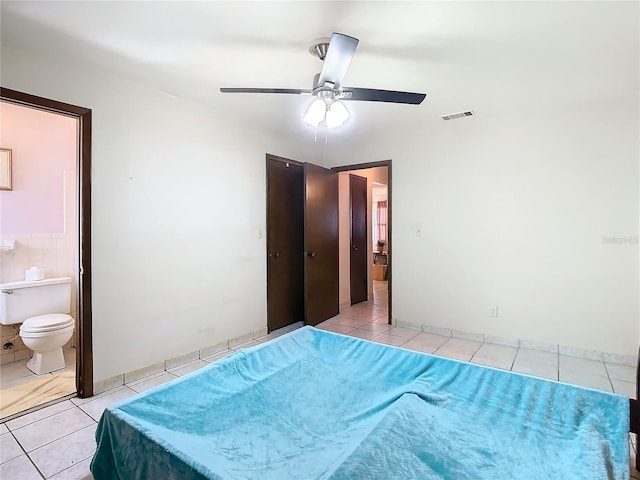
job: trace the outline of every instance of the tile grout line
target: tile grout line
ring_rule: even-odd
[[[23,446],[15,436],[12,431],[7,432],[12,436],[14,440],[24,454],[26,458],[36,470],[39,475],[44,479],[46,478],[42,472],[40,470],[35,464]],[[21,455],[12,459],[8,461],[11,461],[21,457],[23,455]],[[9,462],[4,462],[7,463]]]
[[[483,341],[478,349],[473,353],[471,357],[468,361],[467,363],[471,363],[474,358],[475,358],[477,354],[480,350],[484,344],[484,341]]]
[[[13,437],[15,442],[17,443],[19,447],[28,458],[28,454],[22,445],[11,431],[7,432]],[[17,456],[16,458],[18,458]],[[12,458],[11,460],[13,460]]]
[[[515,364],[515,361],[518,355],[520,348],[520,346],[518,346],[516,350],[516,354],[514,356],[510,366],[509,371],[513,371],[513,368]]]
[[[615,391],[615,388],[613,384],[613,379],[612,379],[608,369],[605,362],[603,362],[605,367],[605,370],[607,374],[611,388],[613,393],[617,393]]]
[[[27,453],[27,458],[29,461],[33,466],[40,476],[44,479],[46,479],[46,477],[44,474],[38,467],[28,454]]]

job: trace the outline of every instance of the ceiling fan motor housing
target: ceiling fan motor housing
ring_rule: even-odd
[[[320,72],[314,76],[313,80],[312,95],[327,100],[332,100],[340,96],[340,90],[335,88],[335,85],[326,81],[324,85],[320,85],[319,82]]]

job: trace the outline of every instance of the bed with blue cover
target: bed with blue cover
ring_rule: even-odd
[[[96,432],[97,448],[91,467],[95,479],[259,479],[263,480],[312,479],[539,479],[629,479],[629,400],[625,397],[460,362],[305,327],[270,342],[235,353],[196,372],[109,407],[102,416]]]

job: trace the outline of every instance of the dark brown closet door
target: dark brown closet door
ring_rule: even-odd
[[[269,332],[304,319],[304,258],[302,254],[304,250],[304,178],[302,165],[277,159],[277,157],[267,156],[267,322]]]
[[[305,162],[304,167],[305,190],[304,201],[304,222],[305,294],[306,324],[315,325],[339,313],[339,288],[338,225],[338,175],[330,170]]]

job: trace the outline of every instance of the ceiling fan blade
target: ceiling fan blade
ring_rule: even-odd
[[[328,49],[318,81],[318,85],[322,86],[327,82],[334,84],[335,88],[339,88],[343,81],[350,63],[357,47],[359,40],[355,38],[339,33],[333,33],[331,37]]]
[[[427,94],[419,93],[384,90],[374,89],[358,88],[344,87],[343,92],[347,94],[351,93],[351,96],[345,96],[343,100],[369,101],[396,103],[420,105],[419,104],[423,101]]]
[[[289,94],[295,94],[310,95],[312,90],[298,89],[284,89],[262,88],[220,88],[221,93],[266,93]]]

